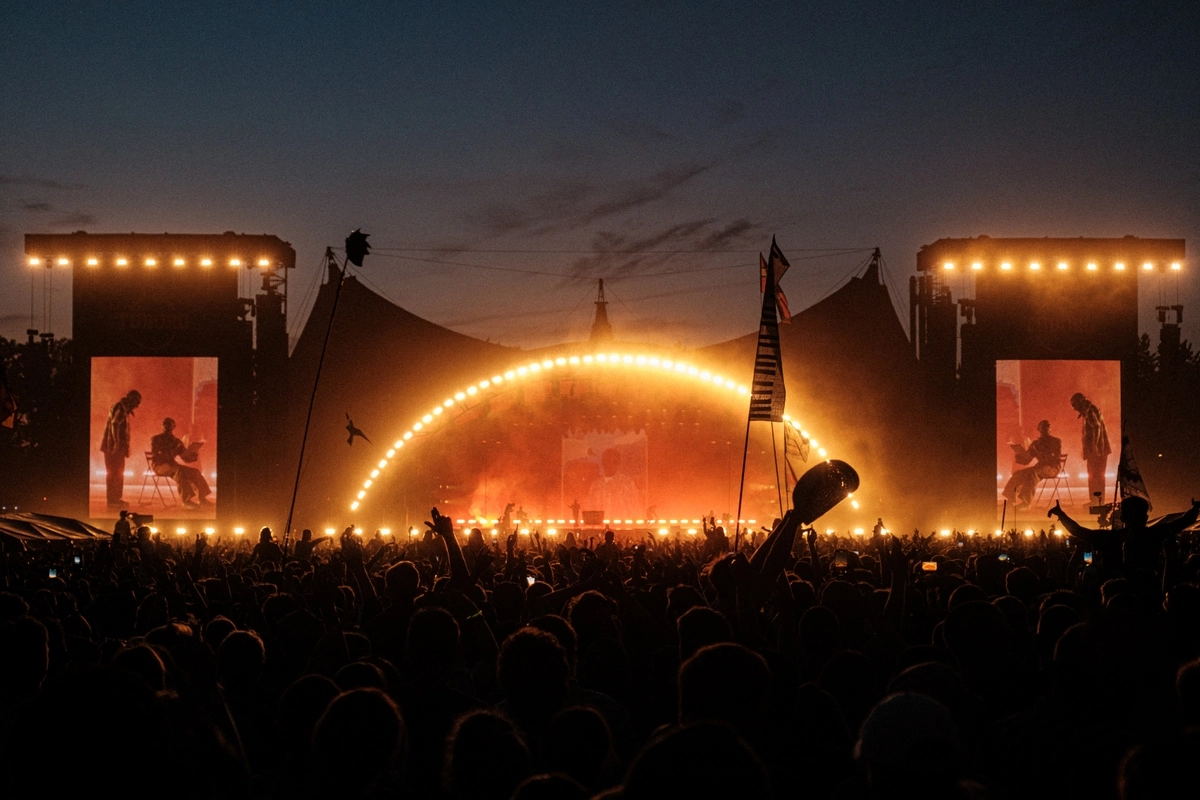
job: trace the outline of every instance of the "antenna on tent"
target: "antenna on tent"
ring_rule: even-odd
[[[310,424],[321,373],[329,342],[338,304],[347,273],[347,265],[350,261],[361,268],[363,259],[369,252],[367,240],[368,235],[357,229],[346,238],[346,247],[347,257],[340,267],[331,247],[327,247],[325,257],[330,277],[338,276],[333,302],[310,396],[291,501],[284,531],[285,545],[290,533]]]

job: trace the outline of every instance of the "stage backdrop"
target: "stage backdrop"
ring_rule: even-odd
[[[532,378],[467,410],[446,415],[427,436],[411,442],[377,487],[380,508],[395,521],[424,519],[432,505],[454,518],[501,518],[507,505],[512,502],[514,519],[608,519],[622,522],[661,518],[696,518],[710,513],[735,514],[746,424],[745,396],[668,376],[638,375],[637,380],[618,372]],[[743,517],[768,521],[777,514],[780,492],[772,475],[774,459],[767,425],[756,425],[751,437]]]
[[[157,357],[94,357],[91,363],[89,511],[92,518],[116,518],[119,511],[108,507],[106,492],[108,474],[101,445],[108,417],[113,406],[131,390],[137,390],[143,398],[130,419],[130,454],[125,464],[123,479],[123,499],[131,511],[176,520],[216,518],[218,451],[217,358]],[[147,453],[151,448],[151,438],[162,431],[162,422],[168,416],[176,421],[174,433],[185,444],[200,443],[198,460],[187,465],[200,469],[212,489],[211,504],[194,510],[184,508],[178,488],[171,479],[149,472]]]

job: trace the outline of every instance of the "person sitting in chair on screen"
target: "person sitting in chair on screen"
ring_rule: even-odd
[[[1013,446],[1016,452],[1015,459],[1019,464],[1032,465],[1014,471],[1004,490],[1003,494],[1017,510],[1028,508],[1032,502],[1035,489],[1039,480],[1056,477],[1060,470],[1062,456],[1060,439],[1050,435],[1050,422],[1042,419],[1038,424],[1039,437],[1033,441],[1026,447]]]
[[[151,469],[158,475],[168,477],[174,480],[178,486],[185,508],[194,509],[207,502],[207,497],[212,492],[200,470],[177,462],[176,457],[182,458],[186,462],[194,462],[198,460],[197,450],[201,443],[185,446],[181,440],[174,435],[175,421],[171,418],[165,418],[163,422],[163,431],[151,438]]]

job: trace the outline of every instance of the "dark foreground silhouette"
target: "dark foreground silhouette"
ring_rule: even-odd
[[[285,549],[265,530],[258,543],[156,538],[147,529],[82,552],[50,549],[4,552],[0,611],[0,797],[481,798],[1107,798],[1193,797],[1200,773],[1200,540],[1188,531],[1200,506],[1166,527],[1148,525],[1131,504],[1125,533],[1095,533],[1063,519],[1069,530],[995,535],[826,536],[799,530],[790,517],[733,556],[724,531],[622,542],[530,535],[459,537],[436,512],[425,536],[307,536]]]

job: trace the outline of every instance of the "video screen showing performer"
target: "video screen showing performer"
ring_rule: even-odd
[[[216,517],[217,463],[217,359],[180,357],[98,357],[92,359],[91,392],[91,440],[89,514],[94,519],[117,518],[122,510],[174,519],[212,519]]]
[[[564,438],[562,452],[563,492],[569,502],[582,505],[581,514],[598,516],[603,519],[635,519],[650,516],[646,505],[647,459],[647,437],[645,431],[569,432]]]
[[[997,422],[996,435],[998,516],[1006,503],[1010,522],[1014,514],[1029,510],[1043,513],[1057,502],[1087,515],[1087,508],[1112,502],[1116,472],[1108,430],[1120,431],[1121,418],[1119,361],[1038,360],[998,361],[996,391]]]

